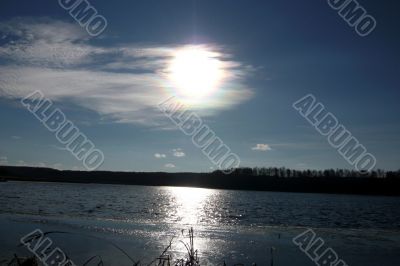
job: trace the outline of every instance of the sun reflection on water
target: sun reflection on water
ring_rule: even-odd
[[[208,189],[197,188],[181,187],[166,187],[167,192],[171,194],[171,199],[176,207],[176,215],[180,224],[187,225],[196,225],[200,223],[201,218],[205,216],[205,209],[209,203],[213,200],[213,196],[218,192]]]
[[[188,244],[189,239],[187,237],[187,230],[193,227],[195,237],[194,244],[194,248],[199,251],[199,256],[202,256],[203,252],[209,249],[209,241],[203,237],[201,237],[202,225],[206,219],[207,214],[207,210],[212,205],[216,203],[219,191],[215,190],[198,188],[182,187],[165,187],[166,193],[169,194],[170,202],[176,208],[174,216],[176,217],[177,226],[180,230],[184,229],[184,235],[180,235],[178,239]],[[186,250],[182,242],[178,241],[178,245],[174,245],[174,252],[184,256],[186,252]]]

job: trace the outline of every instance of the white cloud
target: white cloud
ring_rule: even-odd
[[[176,166],[175,165],[171,163],[168,163],[164,165],[166,168],[175,168]]]
[[[166,158],[166,155],[164,154],[156,153],[155,152],[154,157],[159,159],[162,158]]]
[[[17,63],[27,65],[35,65],[58,66],[78,64],[88,57],[90,53],[100,51],[87,44],[87,36],[82,29],[73,24],[46,18],[35,19],[31,18],[16,18],[0,24],[0,31],[3,39],[10,41],[0,48],[0,56],[6,59],[15,61]]]
[[[251,148],[252,150],[261,151],[268,151],[272,150],[270,146],[267,144],[256,144],[256,146]]]
[[[178,157],[182,157],[186,156],[186,155],[181,148],[176,148],[178,149],[174,149],[172,150],[173,156]]]
[[[79,107],[83,107],[101,115],[103,119],[108,119],[115,122],[143,124],[161,127],[166,123],[165,118],[157,109],[157,104],[169,97],[173,87],[165,76],[169,61],[179,45],[147,45],[101,46],[92,44],[86,34],[77,24],[48,19],[27,19],[19,18],[0,23],[0,35],[6,43],[0,46],[0,78],[0,98],[17,99],[24,97],[35,90],[40,89],[46,97],[56,101],[67,101]],[[250,72],[252,68],[234,60],[230,54],[223,52],[224,48],[210,45],[201,45],[215,51],[215,56],[220,57],[227,77],[217,96],[206,100],[203,112],[207,109],[207,115],[211,115],[220,110],[230,108],[252,97],[252,91],[245,86],[245,79]]]
[[[17,140],[21,139],[21,137],[19,136],[11,136],[12,139]]]

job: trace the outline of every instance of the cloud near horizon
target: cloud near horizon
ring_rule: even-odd
[[[171,45],[120,45],[106,46],[94,45],[86,33],[78,25],[48,18],[35,19],[31,18],[18,18],[0,22],[0,97],[14,100],[22,98],[36,90],[41,90],[46,97],[54,101],[66,102],[96,112],[102,117],[114,122],[130,123],[160,126],[165,119],[156,108],[157,104],[171,96],[171,85],[166,78],[165,71],[176,49],[184,46],[175,44]],[[252,97],[253,91],[245,86],[245,79],[251,74],[253,67],[234,60],[231,54],[223,52],[223,47],[203,43],[203,46],[215,52],[223,63],[223,68],[229,75],[224,85],[219,88],[219,97],[208,99],[203,111],[208,111],[204,115],[212,115],[219,111],[230,108]]]
[[[252,150],[259,151],[269,151],[273,149],[267,144],[256,144],[256,146],[251,148]]]
[[[175,165],[171,163],[168,163],[164,165],[166,168],[175,168],[176,166]]]
[[[174,149],[172,150],[173,156],[178,157],[185,157],[186,155],[181,148],[176,148],[178,149]]]
[[[166,158],[166,155],[164,154],[156,153],[155,152],[154,157],[158,159],[162,158]]]

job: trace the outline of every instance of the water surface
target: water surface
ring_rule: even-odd
[[[101,254],[107,265],[130,265],[129,261],[107,243],[111,241],[119,245],[135,258],[147,261],[158,256],[173,237],[178,237],[171,250],[178,256],[183,256],[185,251],[179,240],[185,240],[180,233],[182,229],[194,227],[196,236],[195,244],[204,265],[220,265],[225,260],[228,264],[243,263],[250,265],[254,261],[261,265],[269,265],[271,257],[269,249],[274,248],[274,266],[292,265],[294,260],[297,266],[316,265],[291,242],[292,238],[308,228],[314,229],[350,266],[398,266],[400,261],[400,198],[392,197],[316,194],[240,191],[190,188],[132,186],[126,185],[86,184],[24,182],[0,182],[0,235],[2,239],[2,245],[0,249],[0,259],[12,256],[19,238],[35,228],[39,228],[45,231],[67,231],[72,235],[51,236],[78,263],[94,255]]]

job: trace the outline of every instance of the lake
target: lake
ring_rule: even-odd
[[[169,243],[172,237],[176,237],[172,250],[176,255],[184,254],[184,248],[178,240],[184,240],[180,230],[193,227],[195,231],[195,245],[204,264],[217,265],[225,261],[229,264],[237,263],[269,265],[272,255],[275,265],[303,265],[316,265],[293,243],[291,239],[306,229],[311,228],[350,265],[400,265],[400,198],[394,197],[265,192],[223,190],[175,187],[155,187],[120,185],[20,182],[0,182],[0,231],[3,242],[0,253],[2,259],[12,255],[16,251],[24,253],[23,247],[16,247],[20,237],[39,227],[44,231],[59,230],[71,233],[67,235],[53,235],[52,240],[61,246],[76,261],[81,263],[91,255],[100,255],[108,265],[129,265],[129,261],[109,243],[116,243],[137,260],[148,261],[158,256]]]

